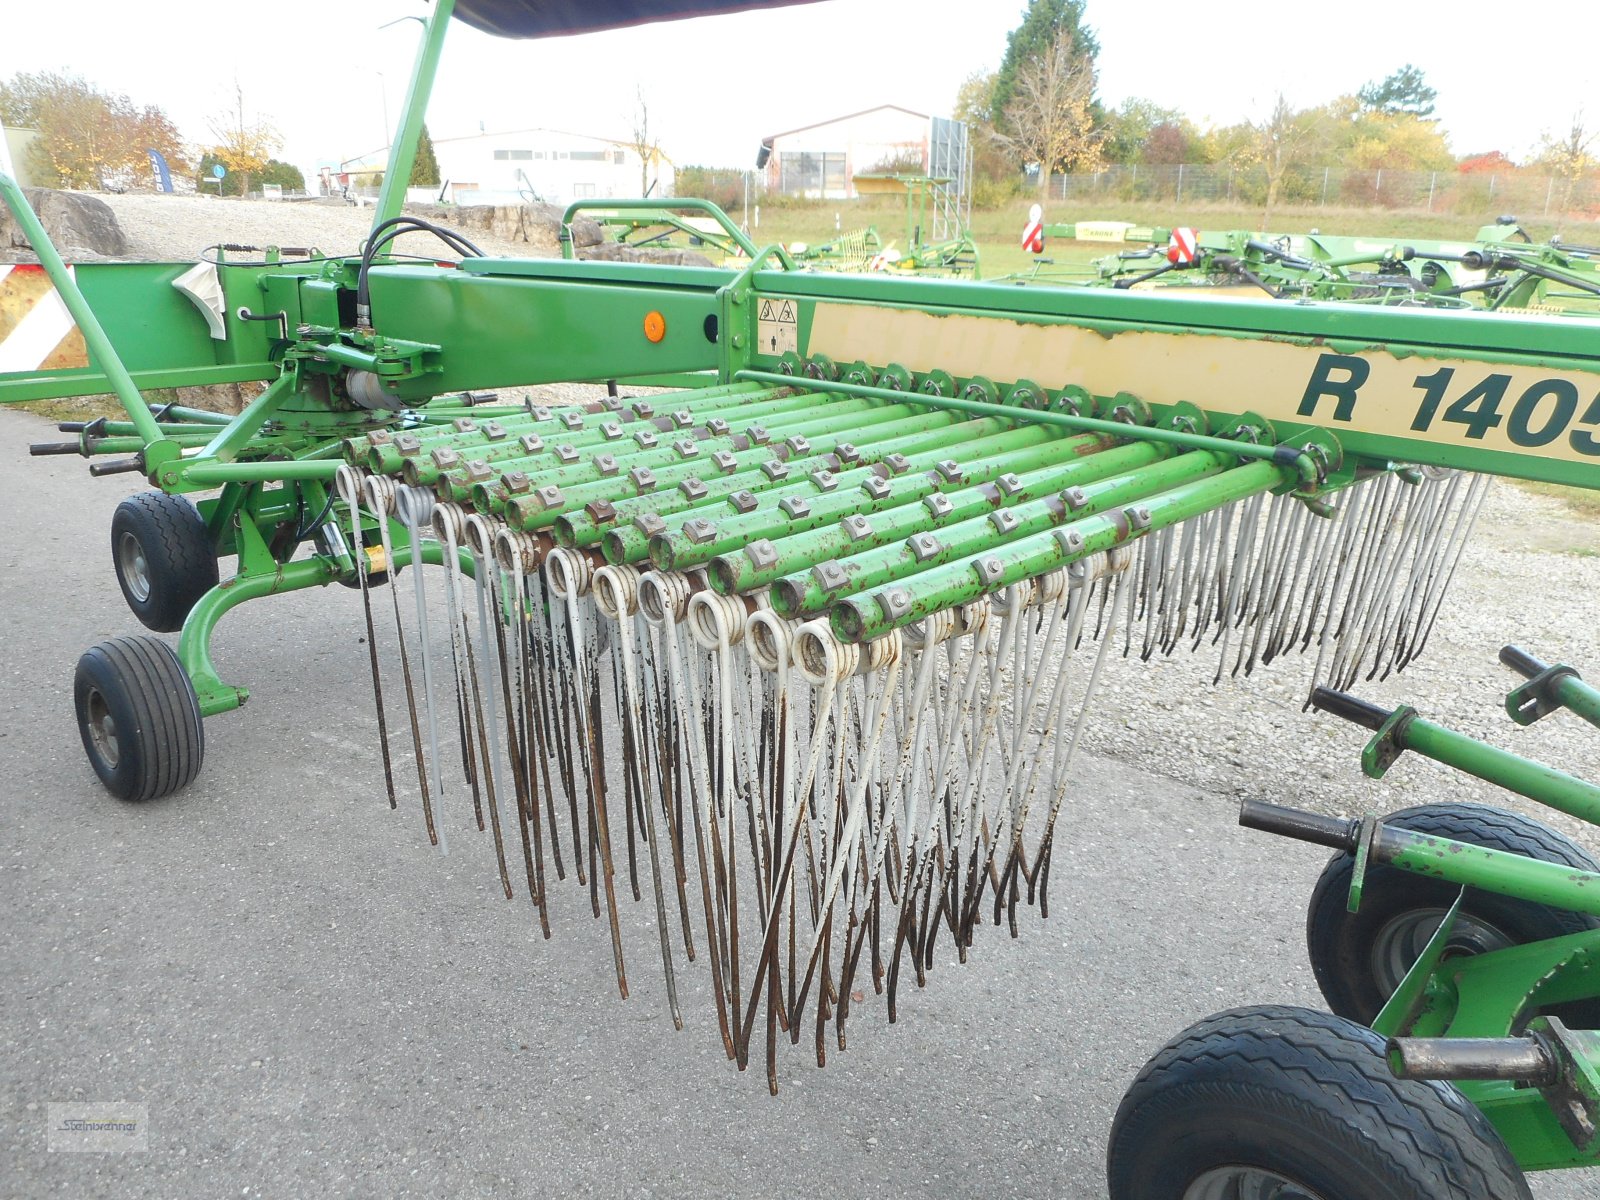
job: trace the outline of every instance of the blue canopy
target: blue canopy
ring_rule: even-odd
[[[816,0],[457,0],[455,16],[474,27],[496,36],[522,38],[568,35],[670,20],[805,3]]]

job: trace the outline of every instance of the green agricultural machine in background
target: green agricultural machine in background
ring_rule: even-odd
[[[0,375],[0,402],[115,392],[126,418],[83,423],[35,453],[84,454],[93,473],[138,472],[152,485],[116,511],[112,561],[131,610],[159,636],[115,637],[83,654],[74,686],[88,761],[115,796],[141,802],[177,792],[202,768],[205,722],[249,698],[215,671],[209,645],[223,615],[246,600],[336,583],[359,590],[389,804],[413,797],[432,844],[464,826],[490,834],[505,897],[526,892],[547,932],[552,880],[572,873],[608,926],[620,993],[629,992],[618,892],[653,902],[667,1004],[681,1024],[675,972],[703,956],[724,1052],[742,1068],[761,1050],[775,1091],[780,1037],[842,1047],[857,972],[894,1006],[901,981],[925,982],[945,936],[963,958],[986,923],[1017,929],[1019,906],[1047,906],[1055,833],[1086,712],[1109,655],[1211,647],[1220,676],[1300,651],[1314,657],[1318,705],[1374,727],[1373,771],[1410,747],[1592,820],[1595,787],[1457,740],[1404,709],[1385,714],[1343,694],[1367,672],[1403,668],[1425,645],[1490,476],[1600,488],[1600,321],[1588,317],[1265,299],[1221,304],[1172,290],[1026,288],[906,275],[806,272],[780,247],[757,248],[711,206],[695,206],[746,258],[731,269],[488,257],[452,231],[400,213],[428,93],[451,15],[505,36],[571,32],[636,20],[631,4],[554,10],[520,0],[436,0],[369,237],[355,256],[229,250],[199,264],[64,265],[12,180],[0,190],[43,263],[7,284],[51,289],[73,322],[34,369]],[[1161,1053],[1130,1091],[1112,1138],[1115,1198],[1479,1199],[1528,1194],[1521,1170],[1600,1163],[1600,1056],[1593,1025],[1594,860],[1525,819],[1460,808],[1353,824],[1251,806],[1247,820],[1340,849],[1313,901],[1314,966],[1336,1016],[1275,1008],[1212,1017]],[[1593,721],[1596,697],[1571,670],[1508,655],[1532,679],[1512,697],[1520,719],[1562,704]],[[148,389],[252,381],[266,386],[236,418],[145,401]],[[401,236],[438,238],[452,262],[397,255]],[[548,404],[524,387],[593,384],[580,401]],[[659,14],[754,6],[701,0]]]
[[[1244,231],[1205,232],[1110,221],[1044,225],[1046,238],[1127,244],[1131,247],[1095,261],[1092,271],[1058,269],[1049,258],[1039,257],[1031,269],[1007,278],[1018,283],[1059,283],[1128,288],[1186,288],[1237,296],[1332,300],[1373,304],[1549,313],[1600,313],[1600,248],[1554,241],[1536,245],[1511,217],[1480,229],[1472,241],[1400,240],[1318,233],[1277,235]],[[1195,248],[1189,253],[1180,245],[1186,233]]]
[[[923,239],[936,210],[953,208],[945,193],[951,180],[905,173],[899,174],[858,174],[853,178],[860,195],[899,195],[905,198],[904,249],[882,237],[875,225],[849,231],[822,242],[796,242],[780,248],[787,266],[821,271],[918,273],[931,276],[979,278],[979,251],[968,230],[961,229],[955,236],[932,242]],[[689,198],[653,200],[584,200],[569,205],[563,220],[567,230],[579,212],[600,224],[615,244],[639,249],[680,248],[716,254],[719,265],[738,267],[750,261],[758,251],[748,234],[704,201]],[[575,257],[570,235],[563,240],[564,257]]]

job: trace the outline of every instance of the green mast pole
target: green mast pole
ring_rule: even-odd
[[[408,89],[400,125],[392,145],[384,180],[374,218],[373,229],[401,214],[417,150],[429,96],[432,88],[446,30],[455,6],[455,0],[434,0],[433,14],[424,22],[425,29]]]

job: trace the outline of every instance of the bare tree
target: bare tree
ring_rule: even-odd
[[[1584,111],[1580,108],[1573,114],[1568,131],[1561,137],[1545,134],[1539,161],[1548,168],[1563,188],[1558,215],[1558,231],[1571,207],[1574,194],[1578,184],[1599,165],[1593,152],[1596,141],[1600,134],[1588,127]]]
[[[1290,169],[1300,163],[1317,130],[1315,115],[1307,113],[1298,113],[1291,108],[1284,94],[1280,92],[1276,97],[1272,110],[1266,119],[1253,125],[1253,156],[1264,167],[1267,183],[1263,229],[1268,226],[1284,180]]]
[[[1025,161],[1039,164],[1041,198],[1047,195],[1054,171],[1091,168],[1098,164],[1102,137],[1094,126],[1093,98],[1095,79],[1092,58],[1080,51],[1070,30],[1063,28],[1045,51],[1018,67],[1011,99],[1005,110],[1007,130],[993,136]]]
[[[272,156],[282,145],[282,139],[270,123],[263,120],[248,120],[241,84],[235,78],[233,103],[210,119],[209,127],[217,142],[210,153],[231,171],[241,176],[240,199],[248,198],[252,176],[260,174],[267,166]]]
[[[640,196],[648,195],[650,188],[650,170],[660,156],[661,150],[659,138],[652,135],[647,104],[640,87],[636,92],[636,105],[633,116],[632,139],[628,144],[640,159],[641,179]]]

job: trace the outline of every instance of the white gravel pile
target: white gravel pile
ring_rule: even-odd
[[[353,254],[372,226],[373,210],[369,207],[307,202],[242,200],[231,198],[153,194],[102,195],[115,214],[128,241],[128,259],[154,261],[192,261],[209,245],[221,243],[315,247],[328,254]],[[487,253],[495,255],[550,255],[554,248],[498,238],[481,229],[467,231],[468,238]],[[425,235],[408,235],[398,241],[399,251],[449,259],[458,258],[441,241]]]

